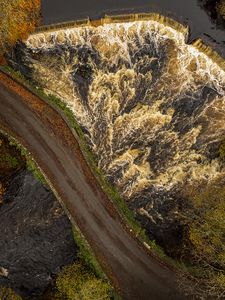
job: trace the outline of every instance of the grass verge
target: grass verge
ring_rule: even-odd
[[[90,246],[81,232],[77,227],[73,226],[73,235],[77,245],[79,249],[78,256],[81,260],[85,262],[95,274],[98,278],[99,277],[103,279],[106,279],[106,277],[101,267],[95,257],[92,251]]]
[[[78,257],[90,270],[90,271],[94,273],[96,277],[102,279],[104,283],[105,282],[109,284],[110,284],[109,280],[108,279],[97,260],[90,246],[78,227],[74,226],[73,227],[73,231],[74,239],[79,249],[78,256]],[[115,300],[119,300],[120,298],[116,292],[112,287],[110,295],[110,299]]]

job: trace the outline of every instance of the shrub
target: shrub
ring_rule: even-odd
[[[217,10],[219,14],[220,15],[221,15],[224,20],[225,18],[225,0],[220,0],[219,4],[217,6]]]
[[[12,289],[4,287],[0,287],[0,300],[22,300],[22,298],[20,296],[16,295],[14,291]]]
[[[110,295],[111,289],[108,283],[105,282],[101,279],[97,278],[91,270],[85,265],[79,261],[71,265],[64,267],[61,272],[58,276],[56,280],[56,286],[57,290],[56,295],[57,299],[78,300],[90,300],[88,299],[97,300],[103,300],[110,299]]]
[[[189,191],[188,194],[190,203],[190,207],[183,212],[186,218],[187,234],[187,244],[186,253],[189,253],[187,258],[187,254],[185,266],[192,276],[191,280],[194,284],[193,294],[201,296],[204,299],[225,299],[221,297],[225,290],[225,218],[225,191],[224,178],[220,178],[203,186],[193,187],[189,187]]]
[[[7,153],[4,155],[0,156],[0,162],[4,162],[8,164],[11,168],[16,169],[18,166],[18,162],[17,158],[12,156],[11,154]]]
[[[225,268],[225,238],[224,234],[225,230],[225,186],[217,186],[213,184],[208,186],[204,191],[198,194],[192,199],[193,207],[193,212],[192,222],[190,223],[189,236],[191,242],[192,242],[194,254],[205,261],[212,265],[215,265],[221,269]]]

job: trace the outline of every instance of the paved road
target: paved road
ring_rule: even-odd
[[[155,258],[150,256],[127,231],[111,202],[102,191],[80,152],[79,147],[70,130],[59,114],[47,105],[40,99],[18,86],[0,73],[0,126],[19,139],[30,151],[39,165],[47,175],[56,191],[63,201],[73,220],[75,220],[89,242],[107,274],[113,282],[121,290],[122,299],[137,300],[184,299],[184,296],[179,296],[176,290],[175,273],[158,262]]]

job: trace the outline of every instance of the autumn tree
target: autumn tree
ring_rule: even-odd
[[[40,16],[40,0],[0,0],[0,56],[2,57],[5,52],[15,45],[18,39],[19,40],[25,39],[35,28],[38,25]]]
[[[190,241],[192,242],[193,248],[195,255],[206,262],[210,265],[217,268],[225,271],[225,202],[225,186],[216,186],[216,183],[215,183],[205,188],[205,190],[200,193],[195,195],[192,200],[193,204],[193,214],[192,221],[190,225],[189,234]]]
[[[218,4],[217,5],[217,10],[220,16],[224,19],[225,19],[225,0],[220,0]]]
[[[195,290],[195,294],[198,286],[201,296],[209,297],[209,299],[224,299],[225,289],[225,180],[223,176],[221,178],[197,188],[193,188],[189,187],[189,194],[190,208],[184,212],[186,223],[188,226],[188,238],[189,258],[192,263],[192,274],[194,274],[193,280],[197,283]],[[224,159],[223,152],[221,149],[220,153],[221,159]],[[224,144],[222,142],[221,148]]]

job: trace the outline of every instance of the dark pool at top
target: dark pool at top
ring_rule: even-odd
[[[118,14],[133,12],[147,12],[149,11],[160,12],[165,15],[177,18],[190,26],[191,32],[190,39],[194,39],[198,37],[209,40],[212,44],[216,42],[222,52],[225,45],[225,31],[215,24],[207,14],[205,10],[200,7],[200,0],[121,0],[43,0],[42,4],[43,24],[51,24],[89,17],[93,19],[101,17],[105,14],[113,14],[120,13]]]

